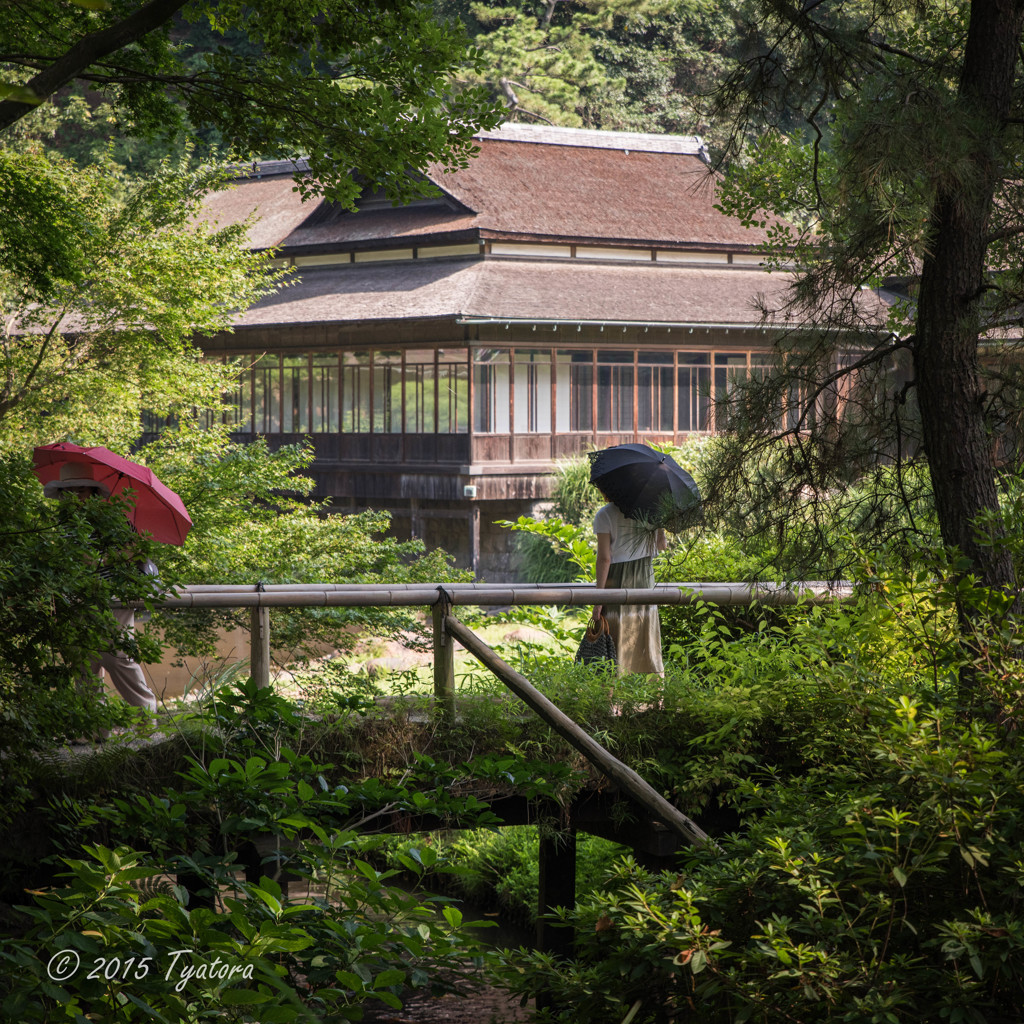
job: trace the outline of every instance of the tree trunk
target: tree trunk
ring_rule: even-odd
[[[959,92],[965,124],[970,124],[973,138],[971,161],[977,176],[974,182],[938,193],[931,217],[931,247],[922,267],[914,359],[923,432],[943,541],[971,559],[981,582],[994,587],[1013,587],[1015,580],[1010,555],[977,542],[973,522],[980,512],[999,510],[993,448],[986,431],[979,373],[979,334],[983,328],[981,306],[986,284],[988,231],[995,189],[1003,171],[999,146],[1010,110],[1022,21],[1021,6],[1014,0],[974,0]]]

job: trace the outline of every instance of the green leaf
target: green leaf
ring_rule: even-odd
[[[379,873],[369,864],[358,859],[355,863],[356,869],[370,881],[375,882],[379,881]]]
[[[0,101],[9,101],[26,104],[38,105],[44,100],[29,88],[25,86],[0,82]]]
[[[337,971],[334,977],[343,985],[352,991],[359,992],[363,991],[365,987],[363,980],[354,973],[347,971]]]
[[[171,1021],[143,1000],[134,995],[127,987],[120,990],[126,999],[141,1009],[146,1014],[148,1018],[161,1022],[161,1024],[171,1024]]]
[[[252,890],[254,895],[259,899],[276,915],[281,914],[282,906],[280,900],[270,893],[265,891],[261,888],[257,887]]]
[[[224,1005],[255,1005],[267,1002],[273,998],[271,994],[267,992],[240,988],[224,988],[219,991],[217,997]]]

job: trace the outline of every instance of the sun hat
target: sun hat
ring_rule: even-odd
[[[103,473],[103,467],[84,463],[67,462],[61,465],[59,478],[44,484],[44,495],[49,498],[57,497],[62,490],[81,487],[89,487],[95,489],[104,497],[109,497],[111,493],[110,488],[93,474]]]

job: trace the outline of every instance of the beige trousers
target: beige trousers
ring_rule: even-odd
[[[105,669],[109,674],[111,683],[124,700],[131,706],[144,708],[152,712],[157,709],[157,698],[146,681],[141,666],[123,651],[102,652],[91,659],[92,672],[102,677]],[[125,608],[111,610],[121,627],[134,631],[134,609]]]

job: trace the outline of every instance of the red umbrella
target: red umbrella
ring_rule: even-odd
[[[182,545],[193,522],[179,496],[160,481],[149,468],[120,456],[101,446],[85,448],[71,443],[61,443],[34,448],[34,471],[44,486],[44,493],[53,498],[61,489],[77,486],[95,486],[110,496],[126,492],[132,506],[128,513],[129,520],[140,533],[147,533],[158,542]]]

